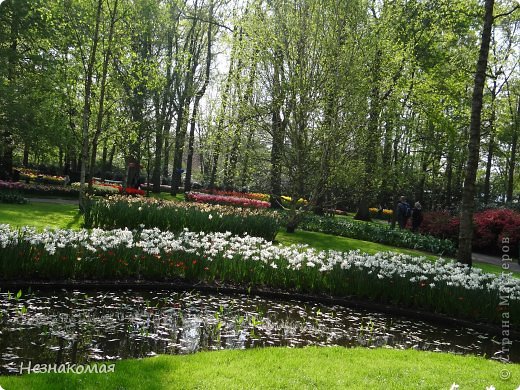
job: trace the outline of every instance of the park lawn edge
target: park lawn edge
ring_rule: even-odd
[[[145,389],[215,389],[274,388],[369,389],[373,388],[390,389],[449,389],[454,382],[462,389],[485,389],[492,385],[497,389],[516,389],[520,383],[520,365],[500,363],[475,356],[460,356],[447,353],[379,348],[308,347],[301,348],[271,347],[242,350],[227,350],[203,352],[187,355],[162,355],[150,358],[123,360],[106,364],[115,364],[113,373],[73,374],[43,373],[18,376],[0,376],[0,383],[6,390],[27,389]]]

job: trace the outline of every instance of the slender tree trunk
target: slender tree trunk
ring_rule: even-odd
[[[18,48],[19,20],[15,2],[10,2],[13,4],[6,3],[6,7],[11,6],[12,18],[10,28],[10,41],[9,48],[7,52],[8,71],[7,80],[8,78],[9,89],[14,90],[16,75],[16,65],[18,61]],[[0,129],[2,129],[2,141],[3,145],[0,149],[1,153],[0,158],[0,179],[12,179],[13,157],[13,153],[15,146],[14,140],[10,128],[11,123],[5,123],[0,123]]]
[[[169,173],[169,169],[170,149],[170,126],[168,126],[168,131],[165,130],[164,135],[163,133],[164,143],[163,154],[164,154],[163,158],[162,167],[162,176],[167,177],[168,177]]]
[[[84,101],[82,119],[82,140],[80,178],[79,207],[81,212],[85,212],[85,204],[86,200],[85,195],[85,183],[89,145],[89,126],[91,110],[91,92],[93,75],[99,37],[99,27],[101,20],[102,0],[98,0],[97,5],[95,30],[94,35],[92,38],[92,45],[87,66],[87,70],[85,76],[85,82]]]
[[[97,153],[98,141],[103,129],[104,105],[106,93],[106,88],[108,72],[108,67],[111,56],[111,48],[112,44],[117,12],[118,0],[114,0],[114,7],[111,11],[111,16],[108,39],[106,52],[103,60],[101,80],[100,84],[99,103],[98,112],[97,114],[95,131],[92,139],[91,148],[91,157],[89,171],[89,175],[91,179],[94,175]],[[91,191],[93,184],[92,180],[90,180],[88,186]]]
[[[377,144],[379,140],[379,125],[380,105],[381,101],[379,83],[380,83],[381,63],[382,52],[381,49],[377,49],[375,54],[374,65],[372,73],[372,88],[370,100],[370,106],[365,145],[364,148],[364,170],[362,180],[363,185],[361,197],[358,204],[358,209],[354,219],[366,221],[370,220],[369,203],[372,197],[373,197],[376,167],[377,163]]]
[[[284,147],[285,127],[281,117],[281,106],[283,99],[283,92],[280,83],[281,72],[284,72],[281,68],[282,59],[282,53],[278,53],[275,57],[273,80],[273,91],[271,113],[271,125],[272,137],[271,160],[270,185],[270,200],[272,208],[281,208],[281,197],[282,193],[281,184],[282,164]]]
[[[511,153],[508,172],[508,181],[506,195],[506,202],[512,202],[513,198],[514,180],[514,176],[516,161],[516,155],[518,147],[518,143],[520,123],[520,97],[517,104],[517,111],[515,119],[513,125],[514,126],[512,138],[511,149]]]
[[[188,149],[185,182],[184,191],[187,192],[191,191],[192,171],[194,150],[195,134],[195,127],[199,105],[201,99],[204,95],[209,83],[210,74],[212,58],[212,32],[213,26],[208,22],[207,31],[207,41],[206,64],[203,84],[197,93],[195,99],[192,114],[190,120],[190,127],[188,143]],[[211,0],[210,4],[209,15],[211,20],[213,17],[213,3]]]
[[[103,144],[102,153],[101,172],[101,179],[104,180],[105,178],[107,165],[108,151],[107,139],[105,137]]]
[[[184,187],[184,192],[190,192],[192,185],[192,176],[193,160],[194,150],[195,132],[196,120],[198,112],[199,103],[201,96],[197,96],[194,103],[192,114],[190,120],[190,127],[188,145],[187,161],[186,166],[186,171]]]
[[[173,81],[172,72],[173,50],[173,38],[172,33],[169,32],[167,42],[168,47],[167,52],[166,85],[163,92],[162,99],[158,97],[156,103],[156,114],[157,118],[156,131],[154,168],[152,178],[154,193],[160,193],[161,189],[161,174],[162,168],[161,164],[163,156],[164,136],[168,131],[169,134],[170,120],[169,114],[170,110],[169,107],[172,103],[172,93],[171,89]]]
[[[181,171],[183,156],[186,132],[186,112],[190,113],[189,112],[190,99],[188,96],[182,103],[182,107],[183,108],[179,109],[176,126],[175,137],[174,152],[172,176],[171,190],[170,191],[171,195],[175,196],[177,193],[181,184],[181,179],[182,171]]]
[[[24,145],[23,156],[22,166],[27,167],[29,163],[29,144],[26,142]],[[62,150],[60,147],[60,157],[61,155]],[[60,162],[60,167],[61,165],[61,160]]]
[[[447,153],[446,164],[446,189],[444,202],[445,206],[450,206],[452,202],[452,197],[453,197],[452,193],[453,179],[453,163],[454,153],[452,145],[450,141],[449,149]]]
[[[220,112],[217,121],[216,134],[214,148],[211,158],[211,171],[209,179],[209,188],[213,189],[215,186],[218,163],[220,156],[222,143],[224,119],[226,114],[226,111],[230,93],[232,81],[234,76],[234,63],[236,60],[236,44],[234,41],[232,49],[227,78],[222,96],[222,102],[220,108]],[[236,34],[238,34],[238,42],[240,43],[242,39],[242,28],[238,32],[235,29],[234,35],[234,39],[236,39]],[[239,57],[236,72],[240,74],[242,66],[242,59]]]
[[[458,261],[471,266],[472,262],[473,215],[475,206],[475,184],[479,160],[481,129],[481,117],[483,94],[489,51],[493,21],[493,14],[494,0],[485,0],[485,12],[479,57],[476,70],[472,100],[470,131],[470,135],[468,145],[468,159],[466,165],[460,221],[459,240],[458,257]]]
[[[106,172],[111,172],[113,168],[113,160],[115,155],[116,149],[116,144],[114,143],[111,148],[109,155],[108,161],[106,167]]]
[[[485,178],[484,185],[484,198],[483,200],[485,204],[488,204],[490,196],[490,183],[492,163],[493,158],[494,154],[495,142],[494,138],[495,134],[494,124],[495,120],[495,103],[497,92],[497,83],[496,78],[493,82],[493,87],[491,91],[491,117],[489,123],[489,140],[487,158]]]

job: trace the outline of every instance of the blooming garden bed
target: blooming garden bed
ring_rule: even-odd
[[[95,227],[107,229],[122,228],[134,229],[141,228],[156,228],[173,232],[181,232],[185,227],[192,231],[211,232],[224,232],[228,231],[234,234],[241,234],[246,233],[252,236],[261,237],[273,241],[280,227],[279,215],[269,210],[245,208],[197,203],[167,201],[151,198],[131,198],[120,196],[113,196],[103,199],[91,199],[85,211],[85,228]]]
[[[255,199],[251,199],[247,197],[232,196],[226,195],[222,195],[210,194],[194,192],[189,192],[185,194],[187,200],[194,202],[212,204],[227,205],[243,207],[258,208],[270,208],[270,202]]]
[[[229,233],[208,233],[183,231],[179,233],[165,232],[155,229],[145,229],[141,231],[117,230],[47,230],[39,234],[31,229],[13,230],[7,225],[0,225],[0,274],[3,281],[24,279],[43,280],[69,279],[78,280],[116,280],[133,278],[137,280],[170,280],[179,278],[190,282],[223,283],[236,283],[243,286],[260,286],[310,294],[326,294],[336,297],[356,297],[406,307],[411,307],[477,321],[502,323],[502,305],[506,300],[509,318],[520,318],[520,281],[506,275],[496,276],[440,259],[433,263],[420,258],[392,253],[364,254],[357,252],[317,251],[301,245],[279,247],[261,238],[233,235]]]

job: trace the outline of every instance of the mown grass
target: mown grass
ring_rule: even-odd
[[[0,385],[7,390],[26,389],[205,389],[441,389],[449,389],[454,382],[462,389],[484,389],[492,385],[499,389],[516,389],[520,381],[520,365],[507,365],[479,357],[461,356],[444,353],[422,352],[414,350],[401,350],[354,348],[326,348],[311,347],[302,349],[274,348],[201,352],[191,355],[161,356],[139,360],[117,361],[114,373],[100,374],[32,374],[19,377],[0,377]],[[510,378],[506,380],[499,379],[504,370],[510,373]]]
[[[3,223],[18,227],[25,226],[32,226],[38,229],[42,229],[46,227],[66,229],[76,229],[82,227],[83,219],[79,213],[78,206],[73,204],[63,203],[30,202],[23,205],[15,204],[0,204],[0,223]]]
[[[184,193],[180,193],[175,196],[173,196],[169,193],[165,192],[158,193],[158,194],[150,192],[149,197],[163,200],[174,201],[185,201]]]
[[[358,249],[363,252],[371,254],[384,251],[389,251],[416,256],[423,256],[432,262],[436,260],[440,257],[429,253],[417,250],[407,249],[355,239],[315,232],[305,231],[300,231],[290,234],[280,229],[275,240],[284,245],[299,244],[306,244],[319,250],[326,250],[328,249],[340,251],[346,251]],[[500,266],[493,265],[493,264],[474,262],[473,267],[479,268],[488,273],[501,274],[503,270]],[[512,272],[515,277],[520,278],[520,272]],[[455,260],[450,258],[446,257],[446,259]]]

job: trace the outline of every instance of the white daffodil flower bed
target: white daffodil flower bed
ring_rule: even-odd
[[[31,228],[13,229],[8,225],[0,225],[0,280],[63,279],[117,280],[124,279],[153,280],[174,280],[180,278],[190,281],[221,282],[286,290],[343,297],[353,296],[409,307],[414,307],[456,316],[492,322],[501,322],[505,311],[512,318],[520,318],[520,280],[505,274],[498,276],[442,259],[432,262],[422,258],[388,252],[371,255],[358,252],[318,251],[303,245],[277,246],[263,239],[246,235],[239,236],[228,233],[211,233],[183,231],[179,233],[165,232],[157,229],[129,230],[48,230],[37,232]]]

